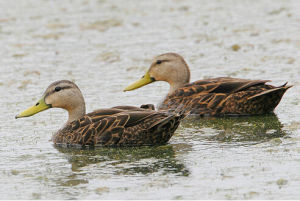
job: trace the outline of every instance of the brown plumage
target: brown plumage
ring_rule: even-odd
[[[180,108],[191,111],[192,114],[215,116],[230,115],[245,115],[264,114],[272,112],[276,106],[277,106],[286,90],[292,86],[286,86],[286,84],[278,87],[266,84],[267,80],[251,80],[223,77],[218,78],[202,80],[185,85],[166,97],[162,104],[159,106],[159,110],[177,110]]]
[[[283,95],[290,86],[284,85],[277,87],[266,84],[270,80],[252,80],[226,77],[222,77],[210,79],[201,80],[189,83],[190,77],[190,72],[186,63],[180,55],[173,53],[168,53],[157,56],[154,60],[150,68],[143,78],[125,89],[125,91],[135,89],[155,81],[167,81],[170,85],[170,91],[162,103],[158,108],[160,110],[176,111],[183,110],[188,111],[192,114],[203,116],[246,115],[264,114],[272,112],[279,103]]]
[[[69,115],[69,119],[63,128],[53,135],[52,140],[55,144],[62,145],[100,146],[130,146],[153,145],[165,144],[171,138],[185,114],[173,114],[146,109],[130,106],[119,106],[112,108],[104,109],[100,109],[85,115],[85,105],[83,97],[78,87],[72,82],[66,80],[62,80],[53,83],[48,87],[40,101],[30,108],[20,114],[15,118],[27,117],[52,107],[62,108],[68,111]]]
[[[182,116],[173,114],[172,116],[165,113],[142,109],[133,107],[131,108],[120,109],[123,107],[114,107],[116,108],[101,109],[88,114],[70,123],[56,133],[52,139],[55,144],[74,144],[94,146],[130,146],[153,145],[165,144],[169,141],[179,124]]]

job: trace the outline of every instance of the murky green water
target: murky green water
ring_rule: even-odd
[[[0,138],[0,199],[208,199],[299,199],[300,173],[300,45],[300,2],[296,0],[236,1],[195,1],[174,0],[162,1],[128,1],[82,0],[57,1],[43,0],[9,1],[1,0],[0,5],[0,89],[1,93]],[[15,120],[14,116],[21,110],[30,106],[39,98],[50,83],[61,78],[76,81],[85,96],[88,111],[119,105],[139,105],[145,103],[158,103],[168,91],[167,83],[155,83],[132,92],[122,93],[123,88],[141,76],[149,66],[152,56],[170,51],[182,54],[190,66],[193,80],[209,77],[228,76],[255,79],[272,79],[275,86],[287,81],[294,86],[285,95],[273,115],[255,117],[213,118],[199,119],[192,117],[185,120],[167,145],[156,147],[128,148],[104,148],[93,150],[63,149],[55,147],[49,140],[66,119],[66,113],[58,109],[53,109],[26,119]]]

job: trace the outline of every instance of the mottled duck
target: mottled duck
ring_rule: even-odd
[[[278,87],[267,84],[265,84],[271,80],[254,80],[226,77],[222,77],[200,80],[190,83],[190,71],[188,66],[183,57],[175,53],[167,53],[155,57],[149,69],[143,77],[139,80],[127,87],[126,87],[124,91],[130,91],[156,81],[165,81],[169,83],[170,87],[169,93],[158,107],[158,110],[186,110],[193,114],[204,116],[244,115],[253,115],[271,113],[279,103],[283,95],[290,86],[284,85]]]
[[[68,120],[64,126],[53,135],[52,140],[55,144],[64,145],[98,146],[130,146],[153,145],[164,144],[168,142],[177,128],[181,119],[186,115],[182,114],[178,114],[162,112],[158,112],[154,110],[141,108],[130,106],[121,106],[105,109],[100,109],[90,113],[86,114],[85,102],[82,93],[75,83],[65,80],[61,80],[53,83],[48,87],[40,100],[35,105],[20,113],[16,118],[27,117],[51,108],[61,108],[68,111]]]

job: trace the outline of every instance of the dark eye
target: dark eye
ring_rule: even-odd
[[[161,60],[157,60],[156,63],[157,64],[161,64],[163,62]]]
[[[57,86],[59,87],[55,87],[55,92],[57,92],[61,90],[61,87]]]

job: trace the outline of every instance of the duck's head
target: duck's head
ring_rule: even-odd
[[[68,111],[69,115],[69,119],[68,122],[72,121],[79,118],[85,114],[85,106],[84,99],[80,90],[75,83],[67,80],[60,80],[62,81],[57,81],[53,83],[47,88],[42,97],[35,105],[20,113],[16,118],[28,117],[40,112],[46,110],[50,108],[62,108]]]
[[[188,66],[184,60],[181,56],[175,53],[165,53],[154,58],[151,65],[149,69],[143,77],[135,82],[124,89],[124,91],[128,91],[136,89],[148,84],[149,84],[155,81],[165,81],[169,83],[171,88],[169,93],[171,93],[178,88],[182,86],[190,81],[190,72]]]

